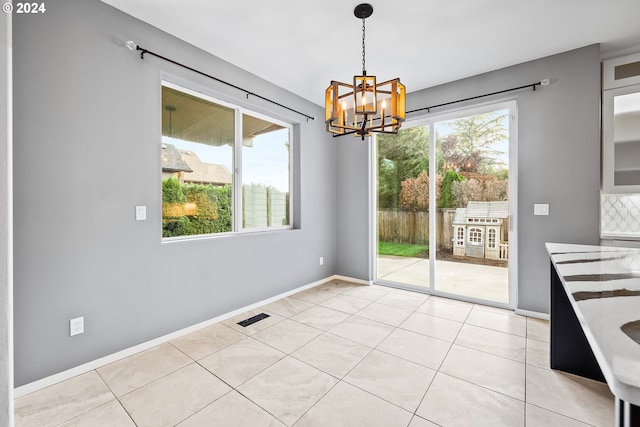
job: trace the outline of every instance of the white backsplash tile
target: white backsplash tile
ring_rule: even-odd
[[[601,236],[604,238],[614,237],[640,239],[640,194],[601,194]]]

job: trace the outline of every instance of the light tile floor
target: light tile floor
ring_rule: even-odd
[[[614,424],[614,401],[605,384],[548,369],[548,322],[517,316],[513,312],[379,286],[362,286],[340,281],[334,281],[278,301],[15,400],[17,426],[158,427],[169,426],[192,427],[256,427],[269,426],[368,427],[499,426],[512,427],[607,427]],[[272,316],[244,329],[235,323],[264,311]]]

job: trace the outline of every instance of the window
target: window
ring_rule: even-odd
[[[162,236],[166,238],[209,235],[245,231],[290,228],[291,221],[290,196],[290,164],[291,126],[168,83],[162,83]]]
[[[496,247],[496,240],[497,232],[495,228],[489,228],[487,231],[487,244],[488,248],[493,249],[497,248]]]
[[[472,244],[478,245],[482,244],[483,239],[482,234],[482,229],[480,228],[470,228],[468,234],[468,242]]]
[[[456,238],[456,246],[464,246],[464,228],[466,227],[460,226],[457,227]]]
[[[290,133],[288,128],[276,124],[247,114],[243,114],[242,173],[243,204],[242,219],[243,228],[259,228],[283,226],[289,225],[289,155]]]

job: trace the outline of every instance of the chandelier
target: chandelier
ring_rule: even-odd
[[[353,85],[336,81],[332,81],[325,94],[325,120],[327,129],[334,137],[352,134],[363,137],[369,136],[373,133],[385,133],[396,134],[405,119],[405,87],[398,78],[380,83],[376,83],[376,77],[367,75],[365,64],[365,20],[373,14],[373,8],[370,4],[364,3],[355,7],[354,14],[357,18],[362,19],[362,74],[353,76]]]

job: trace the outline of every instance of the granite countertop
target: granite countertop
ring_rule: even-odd
[[[612,392],[619,398],[640,406],[640,249],[551,243],[547,243],[546,248],[598,362]]]

